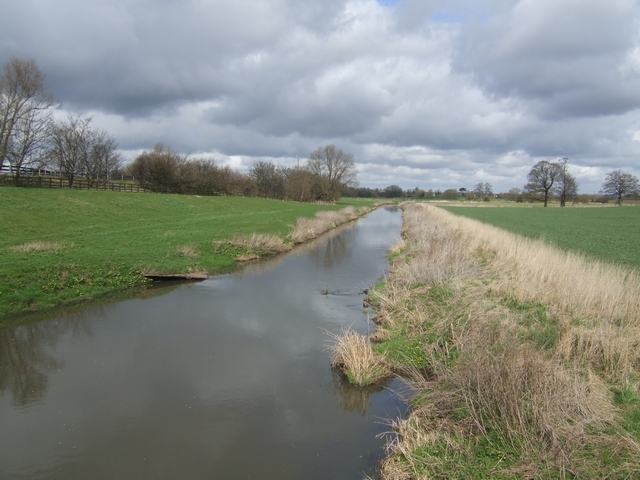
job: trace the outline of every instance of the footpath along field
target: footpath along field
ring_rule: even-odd
[[[302,238],[287,238],[299,218],[312,218],[319,212],[328,211],[333,212],[352,206],[349,219],[372,205],[370,201],[344,200],[335,205],[316,205],[261,199],[226,197],[209,197],[68,190],[28,189],[5,187],[0,189],[0,224],[2,228],[0,239],[0,325],[8,315],[29,311],[46,309],[68,302],[144,283],[142,272],[152,273],[221,272],[232,270],[238,257],[249,259],[282,251],[314,234],[313,228],[307,226]],[[337,222],[337,213],[325,214],[330,224]]]
[[[640,268],[640,206],[607,207],[597,206],[593,207],[587,206],[559,208],[528,208],[515,206],[511,208],[448,206],[443,206],[444,209],[454,214],[471,218],[532,238],[538,238],[566,250],[573,250],[594,258],[635,268]]]

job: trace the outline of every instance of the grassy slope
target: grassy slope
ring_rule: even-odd
[[[0,317],[28,310],[48,308],[62,302],[98,294],[139,283],[142,268],[163,273],[206,269],[213,273],[233,268],[233,256],[213,252],[212,242],[231,239],[237,233],[270,233],[286,235],[298,217],[312,217],[318,210],[336,210],[347,206],[348,201],[332,207],[259,199],[220,197],[207,197],[68,190],[26,189],[3,187],[0,191],[0,223],[2,230],[0,241]],[[54,251],[14,252],[11,247],[36,241],[56,243],[61,247]]]
[[[590,256],[610,262],[622,264],[629,267],[640,268],[640,208],[635,207],[587,208],[504,208],[442,207],[452,213],[462,215],[532,238],[541,238],[565,250],[575,250]]]

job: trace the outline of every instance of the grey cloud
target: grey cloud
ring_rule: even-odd
[[[483,22],[474,22],[461,36],[453,64],[456,71],[469,73],[488,94],[500,96],[512,96],[543,103],[537,109],[537,113],[547,116],[594,116],[628,112],[640,106],[639,71],[623,73],[622,68],[629,52],[637,46],[637,20],[640,13],[638,4],[632,0],[617,0],[609,2],[594,0],[573,0],[562,2],[544,0],[536,2],[521,2]]]
[[[490,181],[498,191],[523,184],[529,168],[538,160],[569,156],[583,180],[596,189],[597,176],[614,167],[638,172],[637,159],[640,154],[640,35],[637,30],[640,8],[633,0],[399,0],[395,6],[382,7],[372,0],[329,0],[321,2],[302,2],[294,0],[191,1],[114,0],[102,3],[67,0],[48,2],[24,0],[4,6],[0,22],[0,63],[14,56],[35,59],[46,75],[51,91],[62,100],[64,109],[93,115],[97,126],[111,132],[128,153],[150,148],[159,140],[184,153],[207,154],[244,168],[260,157],[288,162],[298,156],[303,160],[316,147],[333,143],[352,153],[361,166],[360,184],[383,187],[390,184],[444,188]]]
[[[30,1],[18,2],[3,10],[4,21],[0,20],[3,35],[20,49],[0,48],[0,58],[5,59],[12,55],[41,57],[35,59],[46,72],[50,87],[73,108],[99,108],[119,113],[146,115],[161,105],[213,98],[234,91],[236,79],[228,66],[240,57],[273,45],[299,23],[309,28],[325,28],[342,2],[324,2],[320,5],[289,7],[286,3],[255,0],[248,2],[153,2],[142,0],[129,2],[97,4],[82,2],[60,2],[36,5]],[[24,28],[24,23],[11,21],[18,18],[25,19],[30,27]]]
[[[330,71],[322,73],[319,78],[308,78],[285,85],[258,86],[250,91],[243,92],[237,97],[225,97],[219,105],[210,109],[208,115],[212,122],[242,126],[249,126],[267,135],[286,136],[290,131],[312,137],[346,137],[368,130],[380,122],[380,118],[390,113],[392,107],[388,92],[378,86],[364,83],[360,75],[344,75]]]

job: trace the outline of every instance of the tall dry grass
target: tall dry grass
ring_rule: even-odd
[[[367,207],[361,207],[357,209],[351,205],[339,211],[323,211],[317,212],[314,218],[301,217],[297,219],[292,231],[288,237],[294,244],[302,243],[313,239],[321,234],[347,222],[355,220],[359,217],[372,210]]]
[[[640,283],[636,273],[558,250],[539,241],[533,241],[427,205],[408,205],[403,210],[403,237],[385,285],[372,293],[380,324],[375,340],[417,336],[428,339],[423,349],[431,372],[426,380],[420,372],[414,372],[414,387],[421,398],[409,419],[394,422],[394,435],[388,445],[390,457],[383,463],[381,477],[387,479],[424,478],[478,475],[477,444],[482,440],[503,451],[493,470],[485,474],[532,478],[548,475],[595,477],[620,474],[640,476],[640,449],[637,443],[617,426],[617,410],[613,407],[610,386],[622,383],[630,375],[640,376]],[[592,451],[600,451],[617,456],[615,463],[603,461]]]
[[[239,262],[245,262],[258,259],[262,257],[275,255],[281,253],[291,250],[292,247],[286,243],[284,239],[274,234],[258,234],[254,233],[250,235],[240,234],[233,237],[230,244],[245,251],[235,259]]]
[[[556,353],[563,358],[578,361],[619,380],[634,372],[640,374],[640,277],[636,271],[598,261],[570,252],[563,251],[540,240],[531,240],[474,220],[456,216],[433,207],[426,207],[429,220],[464,238],[463,246],[468,254],[483,260],[493,276],[491,287],[493,292],[521,303],[535,302],[548,306],[552,314],[558,317],[559,331]]]
[[[290,250],[291,248],[281,237],[271,234],[258,234],[254,233],[250,235],[236,235],[230,242],[235,246],[253,250],[257,250],[270,253],[282,253]]]
[[[391,423],[395,434],[387,446],[389,457],[381,464],[381,477],[387,479],[426,478],[487,478],[496,475],[502,478],[548,478],[551,471],[553,477],[604,478],[617,474],[620,464],[603,465],[587,452],[604,452],[608,455],[625,452],[628,458],[623,467],[626,472],[640,473],[640,447],[628,436],[603,434],[615,424],[615,412],[606,386],[596,376],[584,381],[582,372],[559,368],[557,363],[524,344],[511,348],[492,351],[484,349],[470,352],[461,359],[458,366],[444,371],[433,381],[420,380],[413,387],[421,392],[419,405],[407,420],[397,420]],[[487,439],[492,451],[488,458],[473,458],[481,438]],[[491,461],[494,467],[482,474],[482,462]]]
[[[571,316],[598,318],[617,323],[622,321],[640,324],[640,277],[636,271],[590,259],[575,253],[562,251],[540,240],[532,240],[468,218],[456,216],[435,207],[424,205],[424,218],[465,237],[467,252],[480,256],[485,255],[491,259],[492,269],[502,276],[496,286],[511,297],[520,301],[536,301],[551,305],[560,312],[564,312]],[[415,215],[421,215],[420,211],[412,209]]]
[[[374,352],[367,336],[359,333],[348,327],[343,329],[340,334],[329,334],[335,342],[329,347],[331,352],[331,366],[346,375],[350,383],[360,386],[372,385],[390,376],[390,371],[381,355]]]

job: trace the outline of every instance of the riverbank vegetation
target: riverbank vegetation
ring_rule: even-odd
[[[380,476],[384,479],[435,478],[635,478],[640,476],[640,278],[637,271],[561,250],[539,240],[529,239],[429,205],[409,204],[404,209],[403,239],[390,256],[393,268],[388,277],[369,294],[377,310],[378,329],[374,335],[372,351],[384,355],[386,365],[411,380],[412,410],[407,419],[395,421],[387,446],[388,458],[381,463]]]
[[[461,206],[442,207],[454,214],[468,217],[532,238],[539,238],[568,251],[577,251],[593,258],[634,268],[640,268],[640,208],[633,206],[620,208],[604,207],[550,208],[546,209],[517,207],[509,208],[478,208]]]
[[[276,253],[298,242],[300,237],[310,238],[308,228],[303,235],[294,229],[294,225],[309,222],[319,211],[332,219],[321,222],[326,230],[338,224],[336,211],[351,207],[339,216],[347,221],[369,210],[374,203],[370,201],[343,199],[339,203],[318,205],[264,199],[153,194],[130,194],[114,192],[79,190],[26,189],[7,187],[0,189],[0,222],[3,226],[3,234],[0,240],[0,319],[12,314],[50,308],[65,303],[93,297],[122,288],[129,288],[146,282],[141,273],[156,274],[203,272],[218,273],[233,269],[242,255],[251,255],[255,258]],[[260,244],[260,235],[277,237],[280,246]],[[311,234],[316,236],[323,230],[318,226]]]

